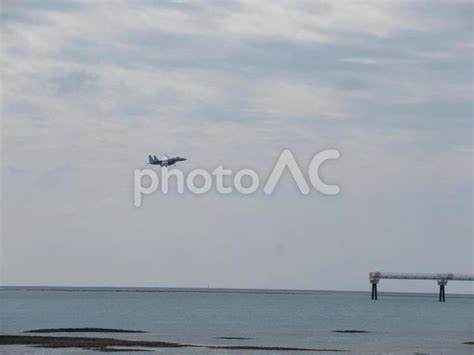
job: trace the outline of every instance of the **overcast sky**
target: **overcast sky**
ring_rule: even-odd
[[[2,284],[9,285],[136,286],[225,287],[369,290],[368,271],[433,272],[473,273],[472,181],[472,53],[472,2],[455,1],[358,2],[354,1],[40,1],[3,0],[1,21],[2,47]],[[314,154],[326,148],[339,149],[342,158],[324,165],[323,178],[342,187],[338,196],[325,196],[314,190],[307,197],[300,194],[288,175],[273,195],[230,195],[156,194],[145,197],[143,207],[135,208],[133,201],[133,172],[146,166],[148,153],[186,156],[188,160],[178,166],[186,172],[196,167],[212,169],[220,165],[236,170],[245,167],[256,169],[264,178],[283,149],[290,149],[305,169]],[[380,290],[438,292],[435,282],[381,281]],[[473,292],[472,283],[451,282],[446,292]]]

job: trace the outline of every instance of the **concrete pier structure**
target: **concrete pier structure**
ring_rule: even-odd
[[[369,279],[372,286],[372,300],[377,300],[378,297],[377,292],[377,286],[380,279],[393,279],[416,280],[436,280],[439,286],[439,302],[445,302],[445,288],[449,280],[458,281],[474,281],[474,275],[468,274],[455,274],[451,273],[443,274],[415,273],[404,273],[382,272],[369,272]]]

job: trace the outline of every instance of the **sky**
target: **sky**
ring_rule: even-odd
[[[472,183],[473,5],[467,1],[131,1],[1,1],[1,139],[2,143],[1,284],[6,285],[275,288],[296,289],[369,290],[368,271],[473,273]],[[302,196],[287,173],[272,196],[261,193],[220,195],[214,191],[198,196],[188,192],[146,195],[142,207],[134,207],[134,170],[147,168],[148,154],[188,157],[177,167],[186,173],[195,168],[213,169],[220,165],[234,170],[252,168],[265,178],[284,149],[291,150],[304,172],[313,156],[324,149],[338,149],[342,157],[324,164],[320,173],[326,181],[340,185],[341,193],[330,197],[315,191]],[[438,292],[435,281],[382,281],[378,290]],[[447,292],[473,292],[473,283],[449,282]]]

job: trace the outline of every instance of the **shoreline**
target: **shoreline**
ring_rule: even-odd
[[[131,351],[139,351],[143,348],[202,348],[220,350],[234,350],[289,351],[316,352],[345,352],[348,350],[338,349],[314,348],[304,348],[273,346],[235,345],[202,345],[160,341],[129,340],[110,338],[84,337],[68,337],[46,336],[14,335],[0,335],[0,345],[24,345],[34,347],[54,349],[69,348],[80,348],[86,350],[91,350],[107,352],[120,352],[124,349],[116,349],[113,347],[126,347]]]

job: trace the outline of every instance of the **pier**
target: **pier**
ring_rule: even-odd
[[[378,300],[377,286],[380,279],[392,279],[415,280],[435,280],[439,286],[439,302],[446,302],[445,291],[445,287],[449,280],[458,281],[474,281],[474,275],[470,274],[458,274],[448,273],[444,274],[416,273],[403,273],[381,272],[369,272],[369,279],[372,286],[372,300]]]

